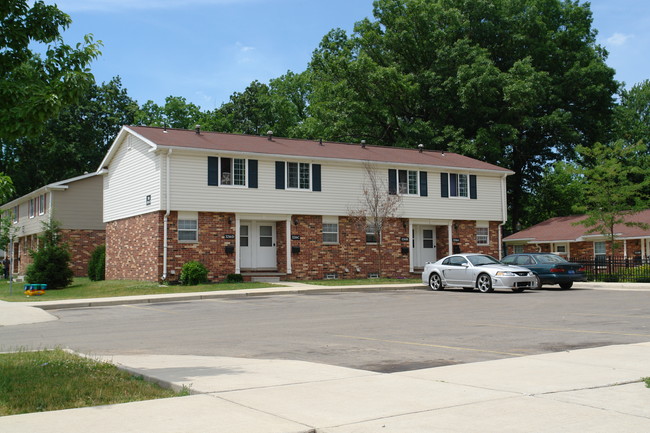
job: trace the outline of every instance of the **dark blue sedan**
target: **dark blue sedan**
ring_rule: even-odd
[[[534,272],[538,281],[537,288],[541,288],[543,284],[553,285],[558,284],[563,289],[570,289],[575,281],[586,281],[585,268],[581,264],[569,262],[562,257],[554,254],[546,253],[522,253],[509,255],[502,259],[502,263],[524,267]]]

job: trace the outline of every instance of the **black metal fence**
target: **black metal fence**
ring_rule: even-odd
[[[620,256],[591,256],[571,257],[570,261],[582,264],[585,268],[589,281],[626,282],[650,282],[650,256],[643,257],[639,256],[626,257]]]

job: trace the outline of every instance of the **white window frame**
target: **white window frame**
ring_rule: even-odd
[[[373,245],[378,244],[378,240],[379,240],[377,233],[376,226],[373,221],[367,221],[366,227],[365,230],[366,240],[366,244],[370,244]],[[370,236],[370,241],[369,239]]]
[[[312,170],[311,163],[299,162],[286,162],[285,181],[286,189],[290,190],[311,191],[312,189],[312,184],[311,180]],[[290,185],[294,179],[291,174],[292,168],[295,168],[295,186]]]
[[[413,170],[397,169],[397,194],[402,195],[419,196],[419,171]],[[402,178],[404,178],[404,182],[403,183]]]
[[[339,230],[338,217],[328,217],[324,216],[322,223],[322,238],[323,244],[331,244],[329,245],[339,244]]]
[[[45,214],[46,202],[46,194],[43,194],[39,196],[38,202],[39,204],[38,205],[39,215],[43,215]]]
[[[465,199],[470,199],[469,182],[469,174],[463,173],[449,173],[449,182],[448,186],[449,190],[449,198]],[[456,180],[455,185],[452,179],[454,176]],[[460,179],[464,179],[463,183]],[[460,188],[464,186],[464,190]]]
[[[177,229],[177,239],[179,243],[198,243],[198,214],[194,212],[179,212],[178,216]],[[186,233],[184,234],[193,233],[194,234],[193,239],[181,239],[181,233]]]
[[[219,157],[219,185],[227,187],[244,188],[247,186],[247,180],[248,160],[243,158],[225,157]],[[230,161],[229,166],[229,171],[224,171],[223,166],[227,159]],[[236,173],[239,168],[242,173]]]
[[[485,226],[477,226],[476,229],[476,241],[477,245],[484,246],[490,245],[489,227]]]
[[[28,200],[28,216],[30,219],[35,217],[35,201],[33,198]]]

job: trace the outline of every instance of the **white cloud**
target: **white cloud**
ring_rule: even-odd
[[[627,41],[629,39],[633,38],[633,35],[625,34],[616,32],[611,37],[607,38],[607,42],[609,45],[616,46],[620,46],[624,45]]]
[[[122,12],[132,10],[140,10],[169,9],[186,8],[190,6],[204,5],[208,6],[243,3],[249,3],[256,0],[56,0],[46,0],[47,3],[56,3],[59,9],[67,13],[76,12]]]

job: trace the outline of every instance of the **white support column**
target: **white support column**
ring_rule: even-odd
[[[287,274],[292,274],[292,266],[291,243],[291,216],[288,216],[285,221],[286,229],[286,250]]]
[[[409,218],[409,223],[408,225],[409,229],[408,233],[409,243],[409,272],[413,273],[414,271],[414,240],[413,225],[410,219]]]
[[[448,250],[449,248],[448,255],[454,254],[453,253],[453,234],[452,230],[453,220],[450,220],[448,224]]]
[[[236,214],[235,217],[235,267],[235,273],[240,275],[241,271],[241,266],[240,261],[241,263],[240,255],[241,257],[240,240],[240,218],[238,214]]]

